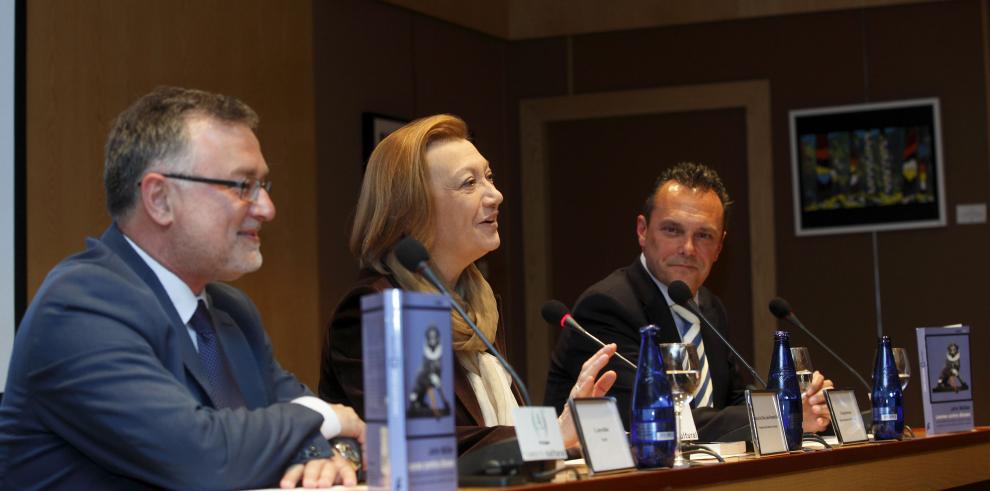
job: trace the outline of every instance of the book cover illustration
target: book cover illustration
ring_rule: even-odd
[[[972,429],[974,424],[973,416],[974,412],[973,406],[970,337],[970,326],[916,328],[916,332],[919,351],[919,362],[926,430],[929,434],[963,431]]]
[[[457,488],[455,423],[452,408],[454,380],[450,304],[443,296],[390,289],[362,297],[362,323],[365,418],[367,426],[366,448],[369,489],[452,491]]]
[[[441,418],[450,414],[450,404],[442,382],[444,375],[444,346],[440,330],[437,325],[430,324],[425,328],[422,344],[422,356],[419,365],[406,372],[415,376],[409,385],[412,389],[409,394],[407,409],[407,418]],[[415,364],[415,359],[411,357],[410,362]]]

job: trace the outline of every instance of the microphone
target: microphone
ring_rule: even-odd
[[[803,324],[792,311],[788,302],[780,297],[775,297],[769,304],[769,309],[772,314],[780,320],[784,320],[792,325],[797,327],[810,337],[819,345],[823,348],[834,358],[838,361],[861,382],[866,389],[866,393],[870,394],[872,390],[863,377],[835,352],[826,345],[808,329]]]
[[[565,324],[570,326],[603,348],[606,344],[587,331],[573,318],[565,305],[561,302],[557,300],[549,300],[543,306],[541,310],[541,314],[546,321],[551,324],[558,323],[563,328]],[[615,356],[624,362],[635,371],[638,366],[616,351]]]
[[[501,355],[457,302],[451,295],[443,283],[437,277],[428,263],[429,259],[429,253],[419,241],[409,235],[398,242],[393,250],[398,260],[402,266],[411,271],[417,271],[421,274],[448,299],[453,307],[484,344],[488,350],[506,370],[519,388],[526,406],[533,406],[528,391],[522,380],[511,366]]]
[[[697,304],[693,300],[691,291],[687,284],[682,281],[678,280],[668,285],[668,292],[672,300],[679,305],[683,306],[695,315],[712,331],[718,336],[725,346],[729,348],[736,357],[759,383],[765,388],[767,384],[758,374],[755,370],[740,354],[727,339],[700,311]]]

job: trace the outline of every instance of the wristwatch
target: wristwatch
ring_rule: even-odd
[[[331,442],[331,445],[335,452],[349,462],[353,467],[355,472],[359,472],[361,470],[362,464],[361,454],[357,443],[342,439],[337,439]]]

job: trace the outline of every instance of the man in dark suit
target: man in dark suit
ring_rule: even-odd
[[[99,239],[89,239],[85,250],[64,260],[51,271],[35,295],[16,336],[5,396],[0,407],[0,489],[64,488],[69,489],[235,489],[255,487],[355,483],[352,462],[332,454],[328,439],[339,435],[363,439],[364,425],[350,408],[323,402],[276,362],[256,308],[245,293],[216,281],[232,280],[261,267],[260,232],[263,223],[275,218],[267,167],[254,131],[259,118],[246,104],[232,97],[164,86],[143,97],[118,117],[107,142],[104,180],[113,223]]]
[[[682,163],[666,170],[657,180],[637,220],[637,236],[643,253],[630,265],[619,269],[586,290],[579,298],[573,312],[575,319],[602,341],[618,343],[618,351],[633,360],[637,359],[640,345],[640,327],[651,324],[659,325],[658,343],[690,342],[696,345],[701,361],[699,386],[694,395],[692,412],[702,441],[711,441],[726,437],[738,439],[748,429],[748,420],[743,406],[745,385],[730,350],[708,329],[701,328],[691,314],[670,301],[666,286],[679,279],[688,285],[703,314],[723,333],[728,329],[726,312],[719,299],[702,286],[720,253],[726,233],[726,212],[730,202],[724,186],[716,173],[705,165]],[[598,347],[573,330],[562,331],[552,356],[544,403],[562,410],[581,364]],[[805,403],[804,426],[806,431],[820,431],[830,423],[821,388],[832,384],[816,371],[812,384],[802,399]],[[624,425],[629,426],[630,401],[636,371],[613,360],[611,367],[619,376],[609,395],[616,397]]]

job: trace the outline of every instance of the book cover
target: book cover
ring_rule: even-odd
[[[450,305],[447,299],[438,295],[390,289],[362,297],[362,329],[367,464],[369,489],[452,491],[457,488],[457,452],[454,417],[453,351],[451,342]]]
[[[926,433],[935,434],[971,430],[974,425],[974,410],[973,406],[970,337],[970,326],[951,326],[949,327],[930,327],[916,328],[916,332],[919,354],[919,374],[921,380]]]

